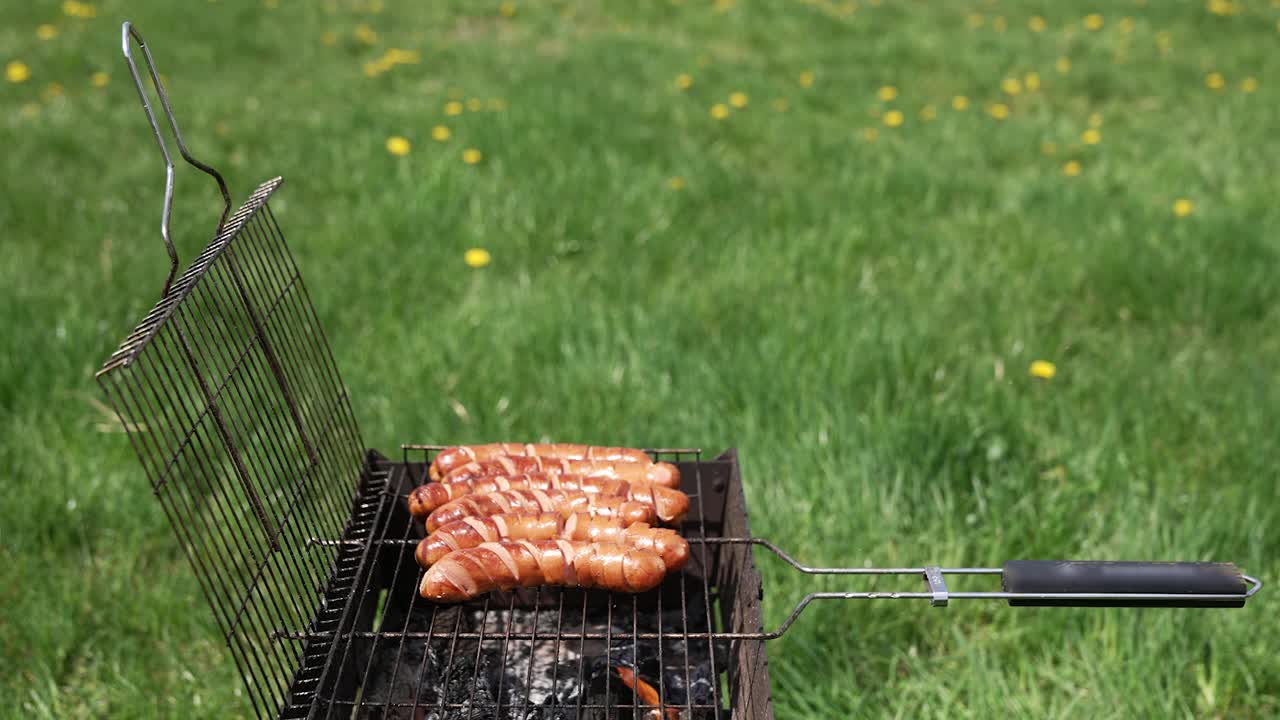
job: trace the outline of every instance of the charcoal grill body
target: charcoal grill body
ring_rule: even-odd
[[[640,691],[622,683],[617,668],[630,665],[658,691],[662,708],[693,718],[772,718],[760,609],[761,585],[748,545],[702,542],[722,537],[750,538],[736,452],[705,458],[695,450],[656,451],[656,457],[678,463],[693,505],[683,531],[692,544],[692,563],[655,590],[638,596],[553,589],[494,595],[463,606],[440,606],[417,596],[421,574],[412,553],[424,529],[408,515],[403,496],[425,477],[434,447],[405,445],[400,462],[365,448],[340,374],[302,278],[268,203],[282,180],[266,181],[221,225],[211,244],[195,258],[101,369],[98,379],[127,432],[218,622],[259,718],[648,717]],[[557,675],[547,691],[546,672]]]

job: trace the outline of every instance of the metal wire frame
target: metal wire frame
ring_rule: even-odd
[[[277,178],[260,185],[98,372],[98,380],[125,429],[204,592],[260,717],[276,715],[302,663],[305,648],[280,643],[270,635],[279,626],[338,627],[325,622],[336,608],[323,589],[340,584],[349,573],[350,552],[338,547],[317,551],[306,542],[318,533],[347,538],[360,519],[360,508],[352,509],[363,462],[364,446],[345,391],[306,289],[267,201],[282,182]]]
[[[283,714],[288,717],[341,717],[398,710],[411,712],[473,709],[498,714],[504,709],[530,713],[529,696],[515,708],[502,703],[506,670],[528,657],[524,670],[526,686],[536,672],[550,673],[553,687],[561,681],[558,664],[535,671],[534,656],[540,645],[552,647],[552,658],[560,658],[562,646],[577,653],[577,668],[572,680],[581,685],[586,673],[587,641],[603,641],[607,649],[614,641],[655,640],[660,668],[669,667],[666,653],[678,650],[682,655],[669,664],[684,668],[684,687],[691,687],[691,668],[699,662],[708,664],[713,678],[720,678],[727,655],[717,644],[734,636],[717,632],[716,603],[737,603],[714,584],[713,572],[718,562],[714,531],[704,504],[707,495],[700,451],[679,449],[656,450],[656,457],[682,463],[692,507],[683,532],[695,546],[692,567],[655,591],[656,609],[644,609],[635,595],[571,593],[554,589],[539,589],[531,602],[516,595],[489,595],[471,607],[483,616],[476,630],[464,630],[462,612],[421,599],[415,591],[422,574],[412,556],[421,531],[407,514],[393,512],[403,506],[403,489],[426,481],[426,464],[439,446],[403,446],[405,463],[381,465],[386,484],[379,496],[356,503],[380,502],[377,524],[363,540],[319,535],[310,540],[313,547],[359,549],[368,554],[367,568],[390,568],[390,576],[381,579],[395,596],[386,599],[387,604],[408,602],[404,617],[427,616],[425,631],[404,628],[282,629],[273,636],[280,640],[313,645],[329,644],[335,652],[321,674],[333,678],[347,673],[352,681],[337,692],[333,682],[320,684],[314,692],[294,693]],[[478,703],[473,685],[466,702],[449,702],[442,693],[434,704],[421,705],[428,673],[426,648],[412,673],[412,688],[396,686],[410,647],[432,643],[444,647],[443,676],[430,681],[445,687],[458,666],[476,667],[482,653],[498,656],[499,686],[495,705]],[[718,719],[728,714],[718,679],[713,684],[714,701],[669,704],[664,672],[657,679],[660,716],[678,710]],[[572,709],[619,711],[638,714],[650,712],[634,687],[628,696],[618,697],[606,683],[603,702],[588,703],[580,694]],[[357,589],[348,610],[353,616],[369,616],[386,609],[378,606],[380,594],[367,587]],[[604,632],[587,632],[587,619],[603,605],[605,615]],[[367,690],[375,673],[387,678],[387,662],[392,685],[378,694]],[[540,631],[539,617],[554,617],[555,632]],[[680,627],[664,627],[662,609],[680,620]],[[527,622],[532,631],[512,631],[516,616]],[[657,620],[656,632],[641,632],[640,626]],[[641,661],[633,644],[633,665]],[[409,462],[416,453],[424,462]],[[535,711],[553,711],[553,704]]]

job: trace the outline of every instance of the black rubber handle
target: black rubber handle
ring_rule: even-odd
[[[1140,607],[1243,607],[1246,584],[1240,571],[1232,563],[1164,562],[1040,561],[1019,560],[1006,562],[1003,567],[1002,584],[1005,593],[1108,593],[1241,595],[1238,601],[1111,599],[1009,599],[1010,606]]]

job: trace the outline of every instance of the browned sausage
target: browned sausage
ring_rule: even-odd
[[[457,467],[478,460],[486,460],[500,456],[557,458],[571,460],[602,461],[612,463],[637,463],[646,467],[653,464],[653,460],[641,450],[621,447],[594,446],[563,443],[547,444],[492,443],[488,444],[450,447],[439,452],[429,468],[430,478],[436,481]]]
[[[668,463],[657,463],[647,466],[629,462],[613,463],[601,461],[532,457],[512,457],[500,456],[484,460],[473,461],[456,467],[443,476],[441,482],[452,483],[497,476],[509,476],[529,473],[550,472],[565,475],[578,475],[619,479],[631,482],[646,481],[665,487],[679,488],[680,474],[676,467]]]
[[[513,515],[503,514],[487,517],[468,517],[444,524],[419,543],[415,557],[424,568],[430,566],[452,551],[474,547],[486,542],[505,540],[548,540],[555,539],[622,544],[653,550],[661,556],[668,570],[678,570],[684,567],[689,557],[689,544],[673,530],[650,527],[644,523],[625,524],[620,518],[594,517],[584,513],[576,513],[565,517],[551,512],[535,515]]]
[[[420,586],[422,597],[441,602],[457,602],[474,598],[493,590],[544,585],[593,588],[622,592],[642,592],[654,588],[662,581],[666,570],[662,560],[655,551],[615,544],[578,542],[564,540],[486,542],[476,547],[452,552],[426,571]]]
[[[653,504],[658,519],[670,523],[680,523],[689,510],[689,498],[683,492],[641,481],[629,482],[619,479],[550,473],[529,473],[515,476],[497,476],[450,483],[429,483],[414,489],[408,496],[409,510],[416,517],[423,517],[447,503],[470,494],[482,494],[512,490],[557,490],[623,497],[633,501]]]
[[[625,498],[555,490],[511,490],[502,492],[466,496],[443,505],[431,513],[426,520],[426,529],[432,533],[443,524],[467,517],[481,517],[500,514],[534,514],[550,512],[565,515],[581,511],[597,516],[622,518],[628,524],[635,522],[654,522],[655,509],[652,503],[634,502]]]

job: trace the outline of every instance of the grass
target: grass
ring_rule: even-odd
[[[118,23],[129,14],[151,41],[193,153],[225,171],[238,198],[275,173],[287,179],[274,207],[303,269],[370,445],[390,452],[401,442],[545,437],[641,445],[739,446],[755,530],[811,564],[988,565],[1014,558],[1229,559],[1266,580],[1280,578],[1273,410],[1280,405],[1275,170],[1280,111],[1279,9],[1258,3],[1162,3],[1108,4],[1102,28],[1088,31],[1080,3],[861,4],[852,14],[829,2],[521,3],[509,18],[497,3],[249,2],[95,2],[93,19],[11,2],[0,30],[0,63],[24,62],[28,80],[0,83],[0,219],[5,249],[0,281],[6,344],[0,356],[0,465],[9,477],[0,513],[0,712],[22,717],[220,717],[246,715],[250,707],[198,589],[123,435],[110,431],[91,374],[157,297],[166,262],[156,233],[163,173],[119,55]],[[1011,609],[996,605],[817,604],[770,650],[778,717],[1272,717],[1280,712],[1280,651],[1267,591],[1244,611]],[[184,259],[198,252],[216,218],[216,197],[203,177],[179,167],[174,229]],[[854,587],[855,583],[801,578],[761,555],[768,625],[777,625],[804,591]],[[419,61],[367,76],[364,68],[393,47],[419,52]],[[719,121],[709,111],[735,91],[749,101]],[[474,246],[492,253],[491,265],[473,271],[462,258]],[[1032,360],[1056,363],[1051,381],[1028,376]],[[407,156],[387,153],[393,135],[410,141]],[[1094,114],[1101,142],[1082,142]],[[433,125],[450,127],[449,141],[432,140]]]

